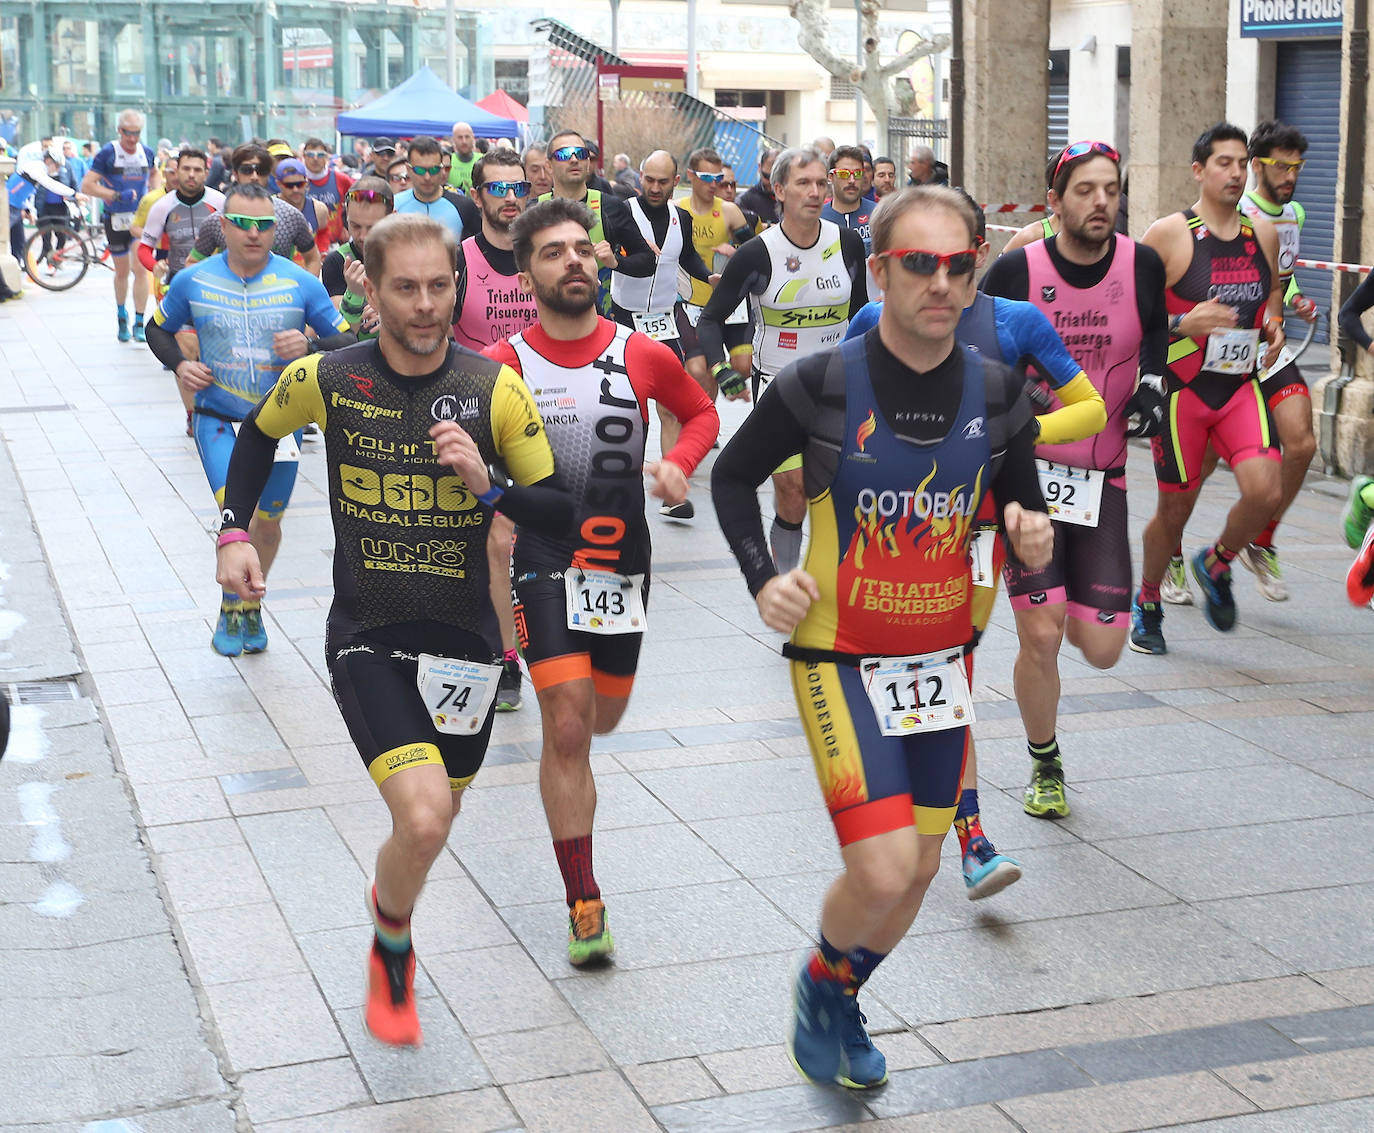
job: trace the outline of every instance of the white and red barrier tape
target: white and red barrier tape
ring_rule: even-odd
[[[1004,203],[996,205],[984,204],[980,206],[985,214],[1002,213],[1044,213],[1048,211],[1048,207],[1045,203],[1035,204]]]
[[[1296,260],[1297,266],[1311,269],[1360,274],[1374,272],[1374,266],[1368,265],[1301,259]],[[1020,226],[1014,226],[987,224],[987,231],[993,231],[1013,233],[1020,231]],[[1008,208],[1002,211],[1012,211]]]

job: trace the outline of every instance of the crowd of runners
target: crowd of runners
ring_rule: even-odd
[[[1218,632],[1235,627],[1234,560],[1253,573],[1264,601],[1285,601],[1279,534],[1314,451],[1309,391],[1285,341],[1285,316],[1318,317],[1293,277],[1304,213],[1294,198],[1308,142],[1282,122],[1203,129],[1191,152],[1197,195],[1132,239],[1118,231],[1122,162],[1112,145],[1089,139],[1054,153],[1045,172],[1049,213],[991,262],[982,209],[919,147],[906,165],[830,139],[762,155],[759,183],[742,192],[717,151],[654,152],[613,185],[597,175],[595,147],[568,130],[520,152],[496,142],[482,151],[463,122],[446,138],[376,139],[354,178],[322,139],[249,141],[230,151],[183,147],[159,165],[135,110],[81,176],[79,192],[102,202],[115,271],[116,338],[143,340],[174,379],[220,515],[214,649],[229,657],[269,647],[263,608],[303,445],[323,443],[336,550],[326,649],[332,689],[353,741],[393,818],[365,896],[372,918],[366,1023],[383,1043],[420,1043],[410,915],[485,754],[496,710],[520,710],[526,672],[542,722],[540,788],[567,904],[570,963],[606,963],[615,946],[594,867],[592,737],[615,728],[630,701],[650,603],[653,522],[702,523],[692,477],[717,444],[721,398],[753,404],[710,468],[710,502],[765,624],[777,632],[845,867],[824,898],[815,948],[797,973],[788,1051],[807,1079],[868,1089],[888,1078],[859,1006],[861,987],[912,926],[953,825],[969,899],[988,898],[1023,875],[981,827],[972,734],[975,649],[1004,582],[1020,640],[1013,681],[1027,742],[1026,814],[1051,820],[1071,813],[1057,723],[1063,639],[1097,669],[1111,669],[1125,648],[1165,655],[1165,605],[1195,602]],[[1343,534],[1358,552],[1347,583],[1353,603],[1374,598],[1374,480],[1353,483]],[[1131,486],[1149,511],[1137,578],[1127,526],[1129,439],[1149,438],[1156,484]],[[1180,543],[1203,483],[1225,462],[1212,488],[1236,499],[1215,539],[1192,549]],[[1367,283],[1340,314],[1348,333],[1371,349],[1358,315],[1374,298]]]

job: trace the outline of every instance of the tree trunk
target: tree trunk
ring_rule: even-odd
[[[789,11],[799,25],[798,44],[831,74],[856,85],[863,93],[874,113],[877,123],[878,149],[886,149],[890,117],[897,110],[892,78],[920,58],[944,50],[950,43],[949,37],[942,35],[923,41],[911,50],[883,64],[880,59],[879,18],[882,9],[879,0],[858,0],[864,31],[864,63],[862,67],[836,53],[829,45],[829,0],[792,0]],[[862,122],[856,122],[856,137],[862,136]]]

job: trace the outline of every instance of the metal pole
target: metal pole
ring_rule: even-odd
[[[446,76],[449,87],[456,90],[457,86],[456,18],[456,0],[447,0],[445,24],[445,42]]]
[[[864,64],[864,45],[862,0],[854,0],[856,13],[856,62],[858,69],[862,71]],[[861,88],[855,83],[855,142],[859,144],[863,143],[864,113],[864,99]]]
[[[948,163],[950,167],[950,183],[962,186],[965,182],[964,155],[964,109],[965,105],[964,26],[963,0],[954,0],[951,10],[952,52],[949,69],[950,87],[950,120],[949,129],[950,149]]]
[[[620,0],[610,0],[611,16],[611,52],[613,56],[619,56],[619,41],[618,37],[619,27],[619,14]]]
[[[698,75],[696,37],[696,18],[697,0],[687,0],[687,30],[686,87],[688,95],[698,97]]]

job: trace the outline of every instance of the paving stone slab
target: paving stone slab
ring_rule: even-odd
[[[1290,974],[1294,969],[1213,918],[1186,907],[1168,906],[1018,924],[1009,931],[968,930],[924,936],[917,947],[898,947],[878,971],[882,997],[909,1025],[1057,1006]]]
[[[605,896],[656,888],[668,880],[683,884],[734,880],[739,874],[692,830],[682,824],[672,823],[658,826],[596,831],[594,842],[596,877]],[[487,897],[497,908],[546,901],[565,891],[547,832],[543,836],[518,841],[469,846],[460,841],[453,847],[455,855]]]
[[[580,1074],[610,1068],[610,1060],[593,1035],[579,1022],[511,1033],[490,1035],[474,1040],[476,1049],[496,1081],[505,1084]]]
[[[783,916],[746,881],[739,880],[689,887],[662,888],[606,897],[616,943],[616,967],[621,970],[696,962],[717,958],[805,948],[811,938]],[[561,979],[571,976],[567,955],[567,907],[561,898],[554,903],[514,906],[504,911],[504,919],[548,978]],[[704,917],[710,921],[710,932],[699,931]]]
[[[509,1087],[504,1091],[519,1115],[528,1133],[600,1133],[608,1128],[627,1133],[656,1133],[658,1127],[652,1116],[621,1077],[612,1071],[599,1071],[566,1078],[526,1083]]]
[[[1374,846],[1362,839],[1347,840],[1348,818],[1318,818],[1292,822],[1280,822],[1154,835],[1143,838],[1112,840],[1099,843],[1103,850],[1126,866],[1185,900],[1198,901],[1276,892],[1309,887],[1311,879],[1329,867],[1332,843],[1342,844],[1341,880],[1348,883],[1374,882]],[[1208,869],[1198,870],[1198,862],[1208,862]]]
[[[349,1057],[265,1069],[244,1074],[239,1081],[244,1107],[255,1126],[284,1119],[331,1112],[369,1101],[369,1096],[354,1062]]]
[[[1367,926],[1374,922],[1374,883],[1208,902],[1198,906],[1244,938],[1252,941],[1301,970],[1310,971],[1358,965],[1368,960],[1371,954]]]
[[[445,1002],[435,996],[415,1001],[423,1033],[423,1046],[400,1048],[382,1043],[368,1032],[361,1008],[338,1013],[337,1022],[371,1095],[380,1103],[473,1089],[491,1084],[492,1077]]]
[[[1155,1035],[1060,1047],[1059,1052],[1103,1084],[1164,1076],[1264,1060],[1297,1057],[1304,1049],[1266,1022],[1240,1022]]]
[[[271,978],[218,985],[205,988],[217,1029],[222,1037],[228,1063],[237,1072],[301,1062],[313,1062],[346,1054],[345,1044],[313,979],[305,973],[293,973]]]
[[[1355,1100],[1313,1104],[1282,1109],[1277,1111],[1187,1124],[1174,1127],[1182,1133],[1311,1133],[1314,1129],[1326,1133],[1365,1133],[1374,1126],[1374,1097]]]
[[[1048,1051],[1011,1055],[963,1063],[907,1070],[892,1074],[886,1087],[865,1100],[875,1116],[884,1117],[929,1112],[1093,1085],[1090,1078],[1057,1053]]]
[[[1118,1133],[1254,1111],[1254,1107],[1209,1073],[1201,1072],[1135,1082],[1092,1087],[999,1102],[1000,1107],[1027,1133]]]
[[[395,1133],[399,1130],[461,1130],[465,1133],[494,1133],[499,1130],[513,1130],[517,1122],[515,1114],[499,1090],[488,1088],[379,1105],[357,1106],[322,1115],[266,1123],[258,1127],[260,1133],[338,1133],[342,1128],[351,1133]]]

